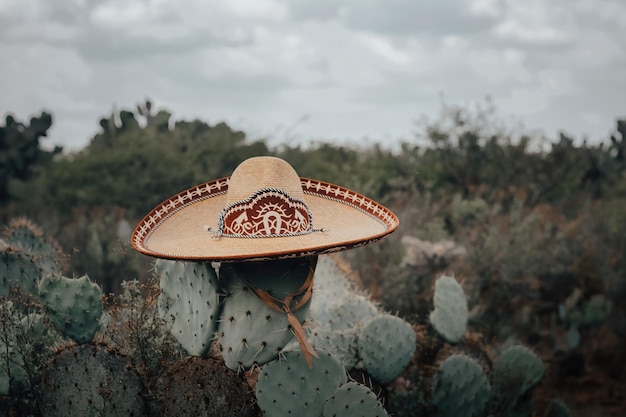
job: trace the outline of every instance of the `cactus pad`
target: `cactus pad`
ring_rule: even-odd
[[[410,324],[398,317],[387,314],[380,314],[366,324],[358,340],[358,352],[363,361],[363,368],[378,381],[383,384],[390,382],[398,376],[410,361],[416,349],[416,334]]]
[[[429,318],[432,325],[439,335],[447,341],[451,343],[456,343],[462,339],[465,335],[468,318],[468,309],[466,297],[461,286],[453,277],[444,275],[437,280],[435,285],[434,302],[434,309],[431,313]]]
[[[341,417],[345,416],[356,417],[387,417],[388,414],[374,392],[368,387],[357,382],[352,381],[340,386],[327,400],[324,406],[323,417]]]
[[[329,310],[329,322],[332,330],[343,330],[356,327],[361,327],[378,314],[378,309],[374,304],[362,295],[352,294],[344,299],[341,304],[334,307]]]
[[[46,234],[37,226],[29,220],[25,218],[16,218],[9,222],[8,226],[4,232],[4,239],[9,246],[27,253],[31,255],[36,260],[38,264],[46,273],[55,272],[60,273],[62,264],[64,263],[64,256],[60,246],[56,241]]]
[[[262,365],[275,358],[278,354],[295,336],[287,314],[283,311],[278,311],[261,300],[253,288],[263,291],[278,300],[283,300],[290,294],[301,288],[309,276],[310,264],[308,260],[282,260],[268,263],[244,263],[231,266],[222,264],[220,271],[220,285],[226,294],[219,320],[217,334],[225,364],[230,369],[236,371],[250,368],[256,365]],[[301,324],[307,315],[310,299],[292,313]]]
[[[110,352],[103,346],[87,344],[70,347],[57,354],[42,374],[38,402],[41,414],[48,417],[84,416],[100,416],[111,417],[144,415],[143,394],[143,386],[139,377],[129,369],[126,361],[118,355]]]
[[[329,322],[330,318],[330,309],[345,302],[346,299],[354,295],[355,289],[346,272],[345,268],[341,267],[339,262],[335,256],[331,255],[323,255],[319,257],[315,273],[313,293],[310,310],[310,319],[325,327]]]
[[[176,416],[187,417],[255,417],[259,415],[252,392],[244,377],[226,368],[221,360],[210,358],[187,357],[171,365],[161,380],[159,400],[165,417]]]
[[[284,353],[284,358],[269,363],[261,368],[256,386],[256,395],[258,404],[265,416],[279,417],[304,416],[321,416],[324,408],[325,400],[335,391],[338,386],[347,382],[347,377],[344,368],[334,356],[327,352],[317,350],[320,358],[313,358],[313,368],[308,367],[301,351],[295,350]]]
[[[58,330],[78,343],[85,343],[91,340],[98,329],[103,309],[101,299],[103,290],[96,284],[91,282],[87,275],[80,278],[67,278],[57,274],[51,274],[44,277],[39,284],[39,293],[40,299],[45,308],[47,314],[51,321]]]
[[[210,348],[216,327],[219,307],[217,274],[209,263],[183,262],[160,259],[155,262],[155,272],[159,279],[159,284],[161,291],[158,302],[159,312],[162,318],[171,325],[170,331],[186,351],[193,356],[203,356]]]
[[[15,287],[25,293],[33,294],[37,294],[37,286],[44,271],[32,255],[19,249],[14,249],[7,245],[3,250],[0,248],[0,297],[9,297],[12,288]]]
[[[544,365],[540,358],[525,346],[516,345],[508,348],[503,352],[495,363],[493,375],[494,391],[494,397],[498,407],[504,415],[515,413],[515,415],[531,415],[534,409],[531,396],[527,395],[543,379],[545,371]]]
[[[435,376],[432,401],[437,411],[436,415],[440,417],[482,417],[487,415],[490,398],[490,386],[482,367],[473,358],[460,354],[454,354],[441,363]]]
[[[360,359],[357,351],[358,347],[358,336],[362,329],[357,327],[343,330],[332,330],[326,327],[318,327],[313,329],[310,338],[314,347],[331,352],[342,364],[347,371],[355,367]]]

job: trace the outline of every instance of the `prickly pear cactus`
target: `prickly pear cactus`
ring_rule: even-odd
[[[489,406],[491,389],[485,373],[477,361],[467,356],[460,354],[454,354],[441,363],[435,376],[432,400],[436,410],[436,415],[440,417],[479,417],[486,416]]]
[[[244,263],[231,266],[223,263],[220,268],[220,285],[226,295],[218,324],[217,334],[225,364],[230,369],[236,371],[250,368],[256,365],[262,365],[275,358],[282,349],[295,337],[286,313],[272,308],[259,298],[252,287],[260,289],[278,300],[282,300],[302,287],[309,275],[311,264],[307,258],[266,263]],[[304,322],[308,312],[310,300],[293,312],[300,323]],[[294,302],[300,301],[297,296]]]
[[[15,249],[10,246],[5,246],[4,249],[0,249],[0,297],[9,297],[12,288],[14,287],[27,294],[37,294],[37,286],[44,272],[42,268],[36,260],[34,256],[18,248]]]
[[[138,416],[144,415],[144,389],[140,378],[128,368],[128,364],[120,355],[110,352],[104,346],[87,344],[71,347],[58,353],[42,373],[38,399],[41,415],[48,417],[65,416],[103,416],[107,417]]]
[[[376,306],[368,299],[362,295],[352,294],[345,298],[341,304],[337,305],[329,310],[330,316],[329,323],[332,330],[340,331],[351,328],[358,327],[363,327],[368,321],[377,316],[379,312]]]
[[[47,314],[51,321],[58,330],[78,343],[85,343],[91,340],[99,327],[103,308],[101,300],[103,290],[96,284],[91,282],[87,275],[79,278],[67,278],[57,274],[50,274],[43,278],[39,284],[39,296]]]
[[[158,302],[159,313],[163,319],[171,325],[170,331],[186,351],[192,356],[202,356],[210,349],[216,328],[219,311],[218,285],[216,272],[209,263],[183,262],[160,259],[155,262],[155,273],[158,278],[161,291]]]
[[[388,414],[374,392],[366,386],[354,381],[352,381],[340,386],[327,400],[324,406],[323,415],[325,417],[345,416],[364,417],[387,417]]]
[[[468,309],[466,297],[461,286],[453,277],[443,275],[436,281],[434,297],[434,309],[431,313],[429,318],[432,325],[439,335],[447,341],[451,343],[456,343],[463,338],[466,332],[466,327],[468,319]]]
[[[29,220],[25,218],[17,218],[10,221],[3,234],[3,238],[8,245],[29,254],[34,258],[45,273],[55,272],[60,273],[62,264],[64,263],[64,256],[59,244],[53,239],[47,235],[37,226]]]
[[[321,416],[325,405],[325,400],[341,385],[347,382],[345,370],[338,360],[330,353],[319,350],[317,351],[319,358],[313,358],[313,367],[309,368],[300,350],[286,352],[279,360],[272,361],[261,368],[256,386],[256,396],[258,404],[264,415],[268,417],[315,416]]]
[[[170,365],[160,381],[158,400],[162,408],[164,417],[233,417],[255,417],[260,414],[255,402],[254,395],[246,381],[244,376],[227,369],[221,360],[210,358],[187,357]]]
[[[327,307],[325,315],[318,315],[318,319],[312,319],[312,331],[310,337],[311,343],[317,347],[330,351],[339,359],[347,370],[353,368],[359,361],[357,341],[364,325],[378,314],[378,309],[370,300],[363,296],[355,293],[349,293],[344,296],[341,301],[337,300],[335,305]],[[314,293],[314,297],[321,294]]]
[[[534,405],[530,391],[536,387],[544,377],[545,369],[544,365],[540,358],[526,347],[520,345],[516,345],[508,348],[502,353],[495,363],[493,375],[494,391],[494,399],[501,416],[531,416],[534,410]]]
[[[355,289],[353,284],[348,277],[345,268],[340,265],[338,258],[334,255],[323,255],[319,257],[315,273],[313,292],[310,309],[310,319],[323,326],[327,325],[332,317],[329,310],[334,307],[340,305],[355,294]]]
[[[333,354],[342,364],[347,371],[355,367],[360,359],[358,352],[358,336],[361,332],[361,328],[355,327],[342,330],[332,330],[327,327],[316,327],[312,329],[309,338],[313,346],[320,349],[325,350]]]
[[[388,314],[380,314],[367,323],[358,339],[358,351],[363,362],[363,366],[368,373],[383,385],[389,383],[399,375],[410,361],[416,349],[416,335],[411,325],[399,317]]]

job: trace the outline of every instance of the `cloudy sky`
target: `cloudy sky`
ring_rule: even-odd
[[[389,144],[411,138],[420,117],[437,118],[442,101],[452,105],[470,105],[490,95],[502,119],[544,131],[548,137],[556,137],[558,128],[578,137],[606,138],[617,117],[626,117],[626,2],[622,0],[344,0],[0,0],[0,115],[10,111],[22,120],[44,109],[54,112],[55,124],[48,141],[74,149],[85,145],[98,128],[97,120],[115,108],[132,108],[146,97],[171,111],[176,119],[198,117],[213,124],[224,120],[255,138],[269,137],[272,144],[288,140],[376,141]]]

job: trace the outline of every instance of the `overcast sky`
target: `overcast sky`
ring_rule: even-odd
[[[556,137],[559,128],[577,137],[606,138],[618,117],[626,117],[626,0],[344,0],[0,0],[0,115],[10,111],[22,120],[47,108],[56,118],[48,142],[74,148],[84,146],[98,129],[98,119],[116,108],[132,108],[146,97],[172,112],[177,119],[198,117],[212,124],[223,120],[254,138],[269,137],[273,143],[289,140],[369,141],[391,143],[411,139],[419,117],[437,118],[442,103],[467,105],[491,96],[501,119],[522,123],[529,129],[542,129],[548,137]]]

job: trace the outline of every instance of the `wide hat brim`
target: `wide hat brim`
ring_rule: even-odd
[[[291,258],[334,252],[361,246],[378,240],[394,231],[399,225],[398,218],[386,207],[360,194],[340,186],[316,180],[300,177],[305,203],[311,212],[314,227],[321,230],[298,236],[268,237],[257,238],[219,236],[207,229],[215,230],[221,210],[227,205],[228,177],[198,185],[175,195],[155,207],[137,226],[132,235],[132,245],[137,251],[150,256],[167,259],[223,262],[234,261],[252,261]]]

